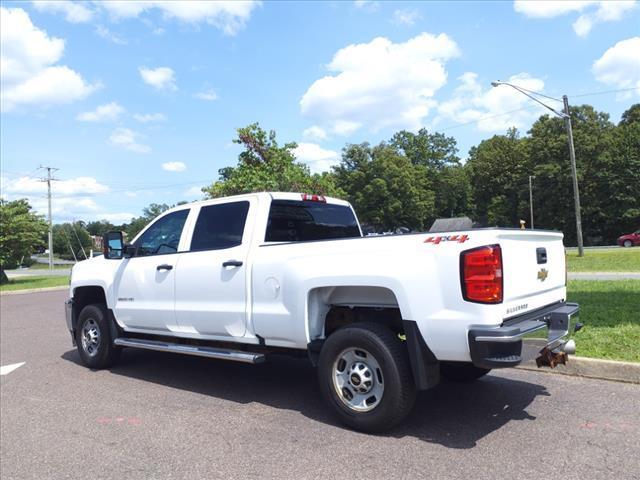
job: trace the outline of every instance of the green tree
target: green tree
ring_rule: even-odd
[[[520,137],[516,129],[510,129],[506,135],[496,135],[482,142],[476,147],[471,148],[466,166],[469,176],[473,198],[475,205],[473,218],[483,225],[513,227],[519,226],[519,220],[528,218],[528,191],[526,186],[528,181],[528,175],[532,174],[531,165],[526,154],[525,143]]]
[[[117,227],[110,222],[106,220],[100,220],[96,221],[92,221],[86,224],[85,228],[90,235],[97,236],[101,236],[110,231],[117,230]]]
[[[421,165],[414,165],[407,157],[392,146],[384,144],[371,148],[366,142],[362,144],[349,145],[343,149],[341,164],[334,169],[337,186],[347,192],[347,197],[353,205],[361,221],[385,230],[403,226],[416,230],[424,230],[428,219],[434,216],[434,196],[426,169]]]
[[[435,208],[434,217],[447,217],[470,214],[471,201],[471,189],[466,169],[461,166],[456,140],[441,133],[430,133],[423,128],[416,133],[403,130],[394,134],[388,144],[409,159],[413,165],[426,169],[426,173],[430,180],[435,197]],[[435,218],[429,218],[429,223]]]
[[[208,187],[203,188],[203,192],[210,198],[214,198],[245,193],[263,191],[283,191],[306,192],[340,197],[343,192],[336,188],[332,174],[310,174],[309,168],[305,165],[296,161],[293,150],[298,146],[294,143],[287,143],[281,146],[277,143],[275,131],[266,132],[257,122],[246,127],[237,129],[238,136],[233,142],[243,146],[244,150],[240,153],[237,167],[226,167],[219,170],[219,180]]]
[[[55,224],[53,227],[53,251],[62,258],[70,260],[81,260],[85,259],[85,255],[88,256],[93,244],[92,238],[84,227],[83,222],[78,221],[71,223]]]
[[[174,206],[171,205],[153,203],[144,208],[142,216],[133,218],[132,219],[129,224],[124,226],[124,229],[128,240],[131,240],[155,218]]]
[[[8,281],[4,269],[15,268],[25,257],[29,258],[36,248],[45,245],[44,239],[48,227],[42,216],[32,212],[32,208],[26,199],[11,201],[0,199],[0,284]]]
[[[599,205],[602,211],[598,217],[601,223],[599,233],[603,238],[603,243],[612,244],[620,234],[632,232],[640,228],[640,197],[637,189],[640,184],[640,104],[636,104],[623,113],[621,122],[611,132],[610,142],[600,158],[600,169],[593,174],[599,188],[593,192],[593,201]]]
[[[607,241],[611,234],[606,231],[611,228],[610,218],[619,214],[609,204],[609,184],[619,178],[624,168],[619,159],[613,159],[610,154],[615,126],[609,120],[609,115],[603,112],[598,112],[587,104],[570,108],[573,131],[577,169],[582,207],[582,221],[585,244],[600,244]],[[533,124],[527,140],[527,156],[535,167],[534,172],[536,176],[534,187],[534,211],[536,227],[560,230],[564,232],[566,244],[576,245],[576,229],[572,179],[567,136],[563,119],[545,115]]]

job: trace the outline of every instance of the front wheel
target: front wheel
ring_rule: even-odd
[[[482,377],[492,370],[488,369],[477,367],[470,363],[441,363],[440,370],[441,375],[448,380],[459,382],[472,382]]]
[[[363,322],[345,326],[334,332],[325,342],[320,353],[318,365],[319,384],[324,398],[341,421],[352,428],[367,432],[380,432],[390,429],[404,419],[411,410],[415,401],[416,392],[406,347],[392,331],[379,324]]]
[[[628,248],[632,246],[632,242],[629,240],[625,240],[623,244],[624,246],[624,247]]]
[[[81,310],[76,331],[76,342],[79,355],[82,362],[85,366],[95,369],[101,369],[106,368],[114,364],[119,358],[121,350],[114,346],[110,325],[111,320],[109,312],[104,304],[92,304],[86,306]]]

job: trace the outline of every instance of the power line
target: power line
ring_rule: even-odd
[[[570,95],[571,98],[577,98],[589,96],[604,95],[604,94],[617,93],[638,90],[640,90],[640,87],[630,87],[632,88],[627,88],[612,90],[594,92],[576,95]]]

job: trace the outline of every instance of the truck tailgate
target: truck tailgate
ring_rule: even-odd
[[[566,280],[565,257],[562,234],[553,232],[521,230],[523,231],[499,231],[498,238],[502,249],[503,265],[504,297],[504,303],[518,302],[540,296],[545,293],[564,288]]]

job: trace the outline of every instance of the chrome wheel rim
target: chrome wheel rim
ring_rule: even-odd
[[[83,350],[86,354],[92,357],[97,355],[99,348],[101,336],[100,329],[97,323],[93,318],[89,318],[84,322],[81,333],[81,342]]]
[[[382,399],[384,391],[384,381],[381,368],[374,356],[364,349],[356,348],[349,348],[340,353],[333,364],[333,384],[335,392],[342,402],[350,409],[357,412],[367,412],[375,409]]]

